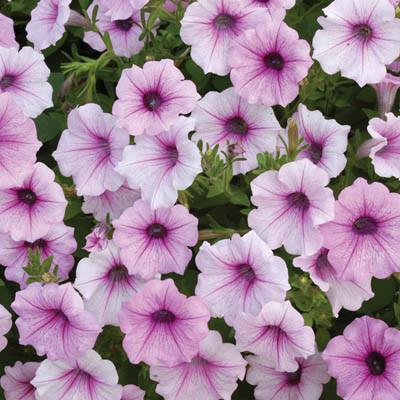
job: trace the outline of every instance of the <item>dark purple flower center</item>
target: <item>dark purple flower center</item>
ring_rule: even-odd
[[[373,218],[368,216],[364,216],[359,218],[353,223],[353,231],[358,234],[363,235],[367,235],[372,234],[376,232],[378,228],[378,224],[376,220]]]
[[[222,30],[232,28],[235,24],[235,19],[232,15],[226,14],[224,13],[217,16],[214,21],[216,28]]]
[[[365,24],[359,24],[354,27],[354,31],[355,33],[360,39],[365,40],[365,41],[370,39],[373,33],[373,31],[371,27],[369,25]]]
[[[155,91],[152,91],[145,93],[143,97],[143,101],[146,108],[150,111],[155,111],[159,108],[162,103],[162,99],[159,93]]]
[[[386,362],[384,356],[378,352],[373,351],[369,353],[365,360],[372,375],[378,376],[384,373],[386,366]]]
[[[17,191],[17,193],[18,199],[22,202],[28,205],[32,205],[36,202],[37,198],[36,194],[31,190],[29,189],[21,189]]]
[[[115,26],[119,29],[126,32],[130,30],[132,28],[133,24],[133,20],[130,18],[127,19],[114,21]]]
[[[151,224],[147,229],[147,232],[150,237],[152,238],[159,239],[164,238],[166,237],[168,233],[167,230],[164,225],[156,223],[153,223],[155,224]]]
[[[317,269],[326,269],[327,267],[331,267],[331,265],[328,260],[328,250],[326,249],[324,249],[320,254],[317,259],[316,264]]]
[[[226,129],[227,129],[229,133],[237,135],[246,135],[248,132],[248,125],[245,120],[241,117],[237,116],[239,117],[234,117],[227,120],[226,125]]]
[[[302,373],[301,367],[300,367],[294,372],[290,372],[286,373],[286,381],[288,385],[294,386],[299,384],[301,379]]]
[[[123,281],[128,279],[129,275],[129,273],[127,269],[124,265],[116,265],[112,267],[112,268],[108,273],[108,278],[113,282],[118,282]]]
[[[163,309],[153,313],[152,316],[153,320],[159,323],[172,323],[175,319],[176,318],[174,314],[171,311]]]
[[[290,206],[295,208],[301,210],[305,211],[309,209],[310,205],[310,202],[307,196],[302,192],[296,192],[289,194],[287,197],[288,202]]]
[[[275,52],[267,54],[264,58],[264,62],[267,67],[275,70],[280,71],[284,68],[284,64],[285,64],[283,57],[278,53],[276,52]]]
[[[179,153],[176,147],[177,146],[168,146],[167,149],[169,159],[172,161],[172,162],[174,166],[177,162],[179,157]]]
[[[240,277],[241,277],[247,281],[249,282],[253,282],[255,280],[256,276],[254,271],[252,267],[248,264],[241,264],[238,266],[238,270]]]
[[[270,0],[254,0],[257,2],[263,4],[267,4]]]
[[[43,239],[39,239],[35,241],[31,243],[32,242],[25,242],[25,246],[30,248],[33,249],[43,249],[47,246],[47,242]]]
[[[15,79],[15,77],[11,75],[4,75],[0,80],[0,87],[3,91],[4,90],[10,87],[13,83]]]
[[[321,159],[322,155],[323,147],[320,143],[312,142],[307,148],[310,160],[315,164],[319,164],[318,163]]]

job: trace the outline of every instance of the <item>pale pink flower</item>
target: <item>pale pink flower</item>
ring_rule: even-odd
[[[147,61],[142,68],[134,65],[129,69],[123,70],[116,89],[117,99],[113,107],[113,114],[117,117],[119,126],[124,127],[132,134],[136,136],[145,133],[151,136],[168,130],[177,120],[179,115],[189,113],[195,108],[197,101],[200,97],[193,82],[186,80],[183,75],[170,58],[159,61]]]
[[[24,47],[19,51],[14,48],[4,48],[0,47],[0,93],[6,92],[10,94],[18,105],[22,108],[25,114],[29,117],[34,118],[41,114],[44,110],[53,106],[52,97],[53,90],[51,85],[47,82],[50,72],[44,61],[44,56],[30,47]]]
[[[330,181],[326,172],[307,159],[291,162],[282,166],[279,171],[268,171],[263,173],[251,182],[252,194],[251,200],[258,208],[250,212],[248,219],[249,225],[273,250],[283,245],[290,254],[310,255],[315,253],[322,245],[322,236],[318,228],[322,224],[334,219],[334,198],[332,190],[326,187]]]
[[[144,398],[145,392],[137,386],[133,385],[127,385],[123,387],[122,397],[121,400],[144,400]]]
[[[41,363],[32,382],[36,389],[36,400],[112,400],[120,400],[122,395],[122,388],[118,383],[118,375],[115,366],[111,361],[102,359],[99,354],[92,350],[82,354],[75,360],[62,360],[54,361],[47,359]]]
[[[142,9],[143,6],[147,4],[149,0],[112,0],[114,1],[108,0],[98,0],[101,7],[106,10],[106,14],[113,20],[118,20],[128,18],[134,11]]]
[[[191,58],[202,68],[205,73],[211,72],[220,75],[227,75],[231,69],[228,60],[228,51],[230,47],[235,45],[235,41],[238,36],[246,30],[265,23],[267,13],[264,9],[256,8],[252,5],[250,0],[198,0],[187,7],[184,17],[181,22],[181,29],[180,34],[183,42],[191,46]]]
[[[222,399],[226,400],[230,400],[233,393],[237,387],[237,379],[243,380],[245,375],[245,370],[246,362],[233,344],[223,343],[221,336],[217,331],[210,331],[207,336],[200,344],[198,353],[189,361],[179,363],[171,368],[167,366],[151,366],[150,373],[151,379],[158,382],[156,392],[162,396],[166,400],[184,400],[191,399],[218,400]]]
[[[318,21],[323,29],[317,31],[313,39],[314,57],[322,66],[323,70],[329,74],[334,74],[340,71],[343,76],[354,80],[361,86],[370,83],[378,83],[384,79],[386,72],[386,66],[394,61],[400,54],[400,21],[395,18],[395,11],[389,1],[375,0],[334,0],[329,6],[323,9],[326,16],[319,17]]]
[[[164,365],[171,367],[183,362],[189,362],[199,351],[200,343],[208,334],[208,323],[210,314],[200,298],[193,296],[188,298],[180,293],[171,278],[163,281],[153,280],[148,282],[139,292],[132,295],[130,300],[124,303],[119,314],[120,328],[125,335],[123,346],[132,364],[136,364],[142,361],[151,365]]]
[[[121,158],[123,149],[129,142],[129,136],[128,132],[115,126],[115,118],[111,115],[103,112],[98,104],[87,104],[71,111],[68,116],[68,129],[62,133],[57,149],[53,154],[63,175],[72,176],[77,188],[77,195],[89,195],[93,196],[103,194],[106,190],[115,191],[123,184],[123,178],[113,169]]]
[[[15,38],[14,25],[14,21],[10,18],[0,13],[0,47],[10,47],[18,49],[19,45]]]
[[[0,353],[7,345],[7,339],[3,336],[8,333],[12,326],[12,321],[11,314],[6,310],[4,306],[0,304]]]
[[[101,330],[92,314],[84,310],[84,302],[69,282],[62,285],[51,283],[42,286],[39,282],[31,283],[25,290],[17,292],[15,300],[11,306],[19,317],[16,322],[20,337],[19,342],[23,345],[30,345],[34,347],[38,355],[42,356],[46,354],[50,360],[64,359],[73,359],[85,353],[93,347],[97,337]]]
[[[218,144],[218,151],[228,154],[233,146],[240,147],[238,157],[246,159],[233,162],[233,174],[246,173],[258,167],[257,154],[267,152],[273,153],[276,149],[277,138],[283,131],[273,112],[272,108],[261,105],[250,105],[243,99],[236,95],[233,88],[229,88],[221,93],[209,92],[200,100],[192,115],[196,122],[195,126],[196,132],[193,136],[193,140],[206,142],[212,147]]]
[[[224,317],[228,324],[232,325],[240,312],[246,312],[256,315],[260,312],[264,304],[270,301],[285,301],[286,293],[290,288],[286,264],[281,258],[274,256],[269,247],[258,237],[253,230],[241,237],[237,234],[233,235],[231,239],[221,240],[212,245],[206,242],[202,245],[196,258],[196,265],[201,272],[198,277],[198,281],[195,294],[202,298],[214,317]]]
[[[270,302],[265,304],[258,316],[244,313],[237,319],[234,326],[236,331],[235,335],[237,344],[240,351],[250,351],[257,355],[261,355],[270,359],[272,367],[279,371],[295,372],[298,368],[298,359],[308,357],[315,353],[315,336],[312,328],[304,325],[304,320],[301,314],[293,308],[289,301],[284,302]]]
[[[170,208],[163,208],[152,210],[147,202],[143,200],[139,200],[124,212],[119,219],[112,221],[115,229],[113,238],[116,244],[121,250],[121,259],[131,274],[138,274],[147,279],[152,278],[157,272],[162,274],[173,272],[183,275],[186,267],[192,256],[192,251],[187,247],[196,245],[198,239],[197,220],[183,205],[176,205]]]
[[[251,3],[253,6],[266,8],[271,15],[274,19],[278,18],[282,18],[286,15],[286,10],[292,8],[295,4],[295,0],[251,0]]]
[[[8,400],[35,400],[35,387],[31,383],[31,381],[35,376],[38,367],[41,364],[37,362],[28,362],[24,364],[18,360],[12,367],[8,366],[4,369],[5,374],[0,378],[0,385],[4,391],[5,399]]]
[[[104,223],[100,223],[95,226],[90,234],[85,237],[86,243],[83,249],[89,252],[96,251],[100,251],[105,249],[108,245],[108,239],[109,227]]]
[[[135,138],[136,145],[127,146],[124,150],[122,160],[115,170],[124,177],[131,188],[140,188],[142,198],[150,202],[152,208],[173,206],[178,198],[178,191],[188,188],[193,182],[198,174],[202,172],[200,150],[188,137],[189,132],[194,130],[194,120],[186,117],[180,117],[167,131],[155,136],[141,136]]]

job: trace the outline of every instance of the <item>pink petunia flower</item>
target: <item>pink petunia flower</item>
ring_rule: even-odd
[[[70,283],[59,285],[52,283],[43,286],[36,282],[31,284],[24,290],[17,292],[15,301],[10,305],[19,317],[16,322],[20,337],[19,340],[21,345],[32,345],[39,356],[46,355],[50,360],[65,359],[74,359],[93,347],[97,337],[101,330],[92,314],[84,310],[84,304],[79,294],[75,291]]]
[[[2,231],[10,234],[11,238],[15,241],[25,240],[31,243],[43,237],[49,232],[52,225],[62,222],[67,204],[63,191],[60,185],[54,182],[55,176],[54,172],[45,165],[41,163],[36,163],[31,170],[27,170],[18,180],[9,182],[4,189],[0,189],[0,225]]]
[[[323,384],[329,383],[330,377],[327,372],[327,366],[319,354],[315,354],[306,359],[298,359],[299,366],[297,370],[293,372],[283,372],[277,371],[273,368],[273,364],[268,357],[252,356],[247,356],[246,359],[249,363],[250,367],[247,373],[246,380],[251,384],[257,386],[255,390],[255,400],[319,400],[323,390]]]
[[[115,229],[113,238],[116,244],[121,250],[121,258],[130,274],[138,274],[147,279],[151,279],[158,272],[163,274],[173,272],[183,275],[184,271],[192,256],[192,252],[188,247],[194,246],[198,239],[197,220],[183,205],[176,205],[170,208],[150,209],[149,203],[143,200],[139,200],[124,212],[119,219],[112,221]]]
[[[299,39],[298,33],[279,19],[273,19],[268,15],[264,23],[246,31],[239,36],[235,45],[230,48],[229,55],[230,64],[232,68],[231,77],[236,93],[251,103],[261,103],[268,106],[279,104],[285,106],[295,99],[299,92],[299,84],[306,76],[313,62],[310,56],[310,45],[304,40]]]
[[[145,392],[137,386],[135,385],[127,385],[123,387],[122,397],[121,400],[144,400],[144,398]]]
[[[121,158],[123,149],[129,142],[129,136],[128,131],[115,127],[115,118],[111,115],[103,112],[98,104],[86,104],[70,112],[68,116],[68,129],[62,133],[57,149],[53,154],[63,175],[72,176],[77,188],[77,195],[89,195],[93,196],[103,194],[105,190],[116,191],[123,183],[123,178],[113,169]]]
[[[395,101],[396,95],[400,87],[400,76],[397,75],[400,73],[400,60],[387,66],[387,72],[384,79],[380,82],[373,85],[377,95],[379,114],[382,119],[384,118],[385,114],[391,112]]]
[[[74,229],[61,223],[51,225],[49,232],[40,238],[32,242],[24,241],[14,241],[8,234],[0,233],[0,264],[6,266],[5,272],[5,276],[8,280],[17,282],[24,289],[27,285],[28,274],[22,269],[28,265],[29,250],[40,251],[41,260],[43,261],[50,256],[54,256],[53,264],[58,266],[58,277],[63,280],[67,279],[70,272],[74,264],[74,258],[72,255],[78,247],[74,235]]]
[[[41,146],[41,142],[37,139],[36,128],[34,122],[25,116],[22,110],[16,103],[10,94],[3,92],[0,96],[0,187],[13,179],[17,179],[20,173],[28,168],[32,167],[36,160],[36,154]]]
[[[156,392],[162,396],[166,400],[179,400],[196,399],[219,400],[219,399],[230,400],[233,393],[237,387],[237,379],[243,380],[245,375],[246,366],[246,362],[234,345],[222,342],[221,335],[215,331],[210,331],[207,336],[201,343],[197,354],[193,357],[191,361],[182,362],[171,368],[167,366],[151,366],[150,373],[151,379],[158,382]]]
[[[132,294],[138,292],[146,281],[139,276],[130,274],[121,259],[119,250],[111,240],[105,250],[92,252],[89,257],[81,259],[77,266],[76,275],[74,286],[84,297],[85,309],[89,311],[94,315],[101,326],[108,325],[113,325],[118,326],[118,314],[121,308],[123,302],[129,300]]]
[[[386,116],[386,120],[378,118],[374,118],[369,121],[368,131],[372,137],[372,139],[365,141],[361,147],[366,148],[366,153],[372,160],[376,174],[383,177],[391,177],[400,178],[400,164],[399,160],[400,152],[400,118],[389,112]],[[362,148],[358,153],[363,152]]]
[[[97,251],[101,251],[107,248],[108,244],[108,238],[109,228],[106,223],[99,223],[93,228],[92,232],[85,237],[86,243],[83,249],[89,252]]]
[[[147,61],[142,68],[134,65],[129,69],[123,70],[116,89],[117,99],[113,107],[113,114],[117,117],[119,126],[124,127],[136,136],[145,133],[149,135],[157,135],[164,131],[168,131],[172,124],[176,122],[180,114],[188,114],[195,108],[197,101],[200,97],[193,82],[186,80],[183,75],[170,58],[159,61]]]
[[[322,247],[317,253],[311,256],[297,257],[293,260],[293,265],[309,273],[312,280],[321,290],[325,292],[331,304],[334,316],[337,317],[340,310],[343,308],[353,311],[358,310],[364,301],[371,298],[375,295],[371,290],[371,285],[370,278],[363,282],[359,279],[355,282],[347,280],[338,279],[337,273],[335,269],[330,263],[328,259],[328,250]]]
[[[279,171],[269,171],[265,172],[252,181],[251,186],[253,195],[251,201],[259,208],[250,212],[248,219],[249,225],[273,250],[283,245],[289,254],[312,255],[322,246],[322,236],[318,228],[322,224],[334,219],[334,198],[332,190],[326,187],[330,181],[326,172],[312,163],[307,158],[297,161],[291,162],[282,166]]]
[[[320,227],[324,240],[324,246],[329,250],[328,257],[329,262],[336,269],[338,280],[352,280],[356,282],[362,282],[374,276],[378,278],[386,278],[394,272],[400,272],[400,261],[398,255],[400,251],[400,195],[396,193],[391,193],[383,184],[376,182],[369,185],[365,179],[359,177],[353,184],[342,191],[335,205],[335,219]]]
[[[126,335],[123,341],[123,348],[127,353],[131,363],[136,364],[142,361],[151,365],[163,365],[171,367],[183,362],[189,362],[199,351],[200,342],[208,335],[208,323],[210,315],[206,307],[198,297],[193,296],[188,298],[180,293],[171,278],[163,281],[153,280],[148,282],[141,291],[132,295],[130,300],[124,303],[119,314],[120,329]]]
[[[236,339],[237,345],[240,351],[250,351],[257,355],[265,356],[270,359],[272,367],[279,371],[295,372],[298,368],[298,358],[306,358],[315,353],[315,336],[312,328],[304,325],[304,320],[301,314],[293,308],[289,301],[284,302],[270,302],[265,304],[258,316],[245,313],[235,321]]]
[[[13,367],[7,366],[4,370],[5,374],[0,378],[0,385],[4,391],[5,399],[8,400],[36,400],[35,395],[35,387],[31,383],[31,381],[35,376],[38,367],[41,364],[37,362],[28,362],[24,364],[18,360]]]
[[[272,108],[261,105],[250,105],[243,99],[236,95],[233,88],[229,88],[221,93],[209,92],[200,100],[192,115],[196,122],[196,132],[191,139],[197,141],[201,139],[212,147],[218,144],[220,152],[230,153],[233,145],[241,148],[239,157],[247,160],[233,162],[233,171],[235,175],[240,173],[244,174],[258,167],[257,154],[265,152],[274,153],[278,136],[283,131],[273,112]]]
[[[400,330],[388,327],[386,322],[365,316],[355,320],[344,330],[343,334],[330,340],[322,356],[328,366],[328,373],[337,380],[337,393],[345,400],[396,400],[400,398],[400,389],[398,383],[400,379],[399,361],[400,357]]]
[[[106,15],[110,17],[113,20],[119,20],[128,18],[131,15],[137,10],[140,10],[143,6],[147,4],[149,0],[116,0],[112,1],[108,0],[98,0],[101,7],[106,11]]]
[[[171,0],[166,0],[164,5],[164,9],[167,11],[172,13],[176,11],[177,7],[177,5]],[[181,7],[186,8],[190,2],[190,0],[180,0],[179,3]]]
[[[318,21],[323,29],[317,31],[313,39],[314,57],[321,65],[324,71],[331,75],[340,71],[343,76],[354,80],[361,86],[370,83],[378,83],[384,79],[386,72],[386,66],[394,61],[400,53],[400,21],[395,18],[395,11],[389,1],[373,0],[334,0],[329,6],[323,9],[326,17],[319,17]]]
[[[283,19],[286,13],[286,10],[292,8],[295,4],[295,0],[251,0],[251,3],[253,6],[266,8],[270,14],[274,19],[281,18]]]
[[[270,301],[284,301],[290,286],[288,280],[288,271],[285,263],[281,258],[274,256],[269,247],[258,237],[253,230],[241,237],[237,234],[233,235],[231,239],[221,240],[212,245],[206,242],[202,245],[196,258],[196,265],[201,272],[198,277],[198,281],[195,294],[202,298],[214,317],[223,317],[230,326],[241,312],[246,312],[256,315],[260,312],[264,304]]]
[[[10,48],[8,47],[10,47],[18,49],[19,45],[15,38],[14,25],[14,21],[10,18],[0,13],[0,47]]]
[[[298,108],[298,112],[294,114],[293,119],[297,126],[299,136],[304,139],[303,144],[308,147],[299,154],[299,158],[307,158],[319,167],[326,171],[330,178],[336,177],[342,172],[345,167],[347,160],[344,153],[346,151],[348,140],[347,138],[351,128],[349,125],[340,125],[334,120],[326,120],[320,111],[309,111],[305,105],[300,104]]]
[[[44,110],[53,106],[52,97],[53,88],[47,81],[51,72],[44,62],[44,56],[30,47],[24,47],[19,51],[14,48],[4,48],[0,47],[0,93],[6,92],[10,94],[18,105],[22,108],[25,114],[29,117],[34,118],[41,114]]]
[[[98,8],[97,21],[97,26],[102,34],[108,32],[114,52],[118,55],[124,57],[130,57],[140,52],[144,45],[144,41],[139,39],[143,30],[140,28],[141,18],[140,11],[138,10],[124,19],[112,20],[106,13],[103,7]],[[97,32],[89,31],[84,34],[84,41],[90,45],[94,49],[101,52],[106,51],[106,46],[103,40]],[[94,1],[88,9],[88,14],[92,16],[95,5],[99,2]]]
[[[55,400],[87,400],[91,399],[96,400],[121,400],[122,388],[118,383],[118,375],[115,366],[111,361],[102,359],[99,354],[92,350],[81,355],[77,360],[62,360],[54,361],[47,359],[40,364],[35,377],[32,381],[32,385],[36,386],[36,400],[46,400],[50,399]]]
[[[205,73],[211,72],[220,75],[227,75],[231,69],[228,62],[228,51],[230,47],[234,45],[237,37],[246,30],[265,23],[265,19],[267,14],[264,9],[254,7],[249,0],[200,0],[189,5],[182,20],[182,24],[180,34],[183,42],[191,46],[191,58],[202,68]]]
[[[7,339],[3,336],[8,333],[12,326],[12,321],[11,314],[6,310],[4,306],[0,304],[0,353],[7,345]]]
[[[178,191],[188,188],[193,182],[196,176],[202,172],[200,150],[188,137],[189,132],[194,129],[194,119],[180,117],[168,130],[155,137],[145,136],[135,137],[136,145],[127,146],[124,150],[122,160],[117,166],[116,171],[125,177],[130,187],[141,189],[142,198],[150,202],[152,208],[173,206],[178,198]]]
[[[65,32],[65,25],[70,17],[71,11],[69,6],[72,0],[40,0],[34,9],[31,14],[31,19],[26,26],[27,35],[27,39],[34,44],[34,48],[39,51],[47,48],[55,44],[62,37]]]
[[[141,198],[140,190],[130,188],[124,183],[120,188],[115,191],[109,191],[107,190],[99,196],[84,196],[84,201],[82,207],[82,211],[87,214],[92,213],[97,221],[105,221],[108,213],[111,220],[119,218],[124,211],[135,203],[135,201]]]

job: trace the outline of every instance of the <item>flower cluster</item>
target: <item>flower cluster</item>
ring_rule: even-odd
[[[0,336],[0,351],[6,355],[1,363],[0,384],[5,400],[214,400],[238,398],[261,400],[319,400],[339,395],[345,400],[398,400],[400,376],[400,124],[398,92],[400,85],[400,8],[398,0],[337,0],[316,2],[288,0],[94,0],[90,1],[40,0],[33,6],[19,0],[7,3],[0,17]]]

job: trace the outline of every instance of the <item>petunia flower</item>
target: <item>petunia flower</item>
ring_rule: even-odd
[[[0,13],[0,47],[4,47],[6,48],[10,47],[18,49],[19,45],[15,38],[14,25],[14,21],[10,18]]]
[[[189,362],[199,351],[200,343],[208,334],[208,323],[210,315],[206,307],[198,297],[193,296],[188,298],[180,293],[171,278],[163,281],[153,280],[148,282],[139,292],[132,295],[130,300],[124,303],[119,314],[120,327],[125,336],[123,343],[123,347],[127,354],[131,363],[136,364],[142,361],[150,365],[163,365],[171,367],[183,362]]]
[[[303,138],[303,144],[308,147],[299,154],[298,158],[307,158],[319,167],[326,171],[330,178],[336,177],[342,172],[345,167],[347,160],[344,154],[347,148],[348,139],[347,138],[351,128],[349,125],[340,125],[334,120],[325,119],[323,115],[320,111],[309,111],[305,105],[300,104],[298,108],[298,112],[293,115],[292,119],[296,124],[299,136]]]
[[[108,238],[109,228],[106,223],[98,223],[93,229],[85,238],[86,240],[86,245],[82,248],[89,252],[97,251],[101,251],[108,247]]]
[[[47,359],[41,363],[32,382],[36,389],[36,400],[76,400],[80,399],[107,400],[121,400],[122,388],[118,383],[118,375],[115,366],[111,361],[102,359],[99,354],[92,350],[82,354],[75,360],[60,360],[54,361]]]
[[[24,290],[17,292],[15,300],[10,306],[19,317],[16,322],[20,337],[19,342],[23,345],[30,345],[34,347],[38,355],[42,356],[46,354],[50,360],[66,359],[74,359],[91,349],[94,345],[97,337],[101,330],[92,314],[84,310],[84,304],[79,294],[75,291],[70,283],[59,285],[52,283],[43,286],[36,282],[31,284]]]
[[[134,11],[142,9],[143,6],[147,4],[149,0],[116,0],[112,1],[108,0],[98,0],[100,7],[106,11],[106,15],[110,17],[113,20],[119,20],[127,18],[132,15]]]
[[[364,281],[374,276],[378,278],[386,278],[394,272],[400,272],[400,263],[398,255],[400,251],[400,195],[396,193],[390,193],[386,186],[377,182],[370,184],[363,178],[358,178],[353,184],[343,190],[335,204],[335,219],[320,227],[323,236],[324,246],[329,250],[328,257],[329,262],[336,269],[338,280],[352,280],[356,282]]]
[[[340,310],[343,308],[353,311],[359,310],[363,302],[373,297],[374,293],[371,290],[371,283],[370,278],[363,282],[359,279],[355,282],[348,280],[338,279],[337,273],[335,269],[330,263],[328,259],[328,250],[322,247],[317,253],[311,256],[296,257],[293,261],[293,265],[309,273],[312,280],[321,290],[325,292],[330,302],[334,316],[337,317]]]
[[[79,261],[76,272],[76,277],[74,286],[83,296],[86,310],[90,311],[96,318],[100,325],[113,325],[118,326],[118,314],[124,301],[130,300],[132,294],[138,292],[146,281],[139,276],[129,274],[120,257],[120,251],[111,240],[105,250],[92,252],[88,258],[84,258]]]
[[[77,248],[77,244],[74,235],[74,229],[61,223],[52,224],[48,233],[32,242],[23,240],[15,241],[7,234],[3,233],[0,234],[0,264],[6,266],[5,272],[5,276],[8,280],[16,282],[20,284],[21,288],[25,288],[27,285],[28,274],[22,269],[28,265],[28,261],[29,250],[35,251],[39,251],[41,260],[43,261],[50,256],[54,256],[53,265],[58,265],[58,269],[57,276],[63,280],[67,279],[70,272],[74,265],[74,259],[73,254]]]
[[[365,316],[356,319],[344,330],[343,335],[338,336],[331,339],[322,355],[328,366],[328,373],[337,380],[337,393],[345,400],[396,400],[400,398],[400,389],[398,383],[400,379],[399,361],[400,357],[400,330],[388,327],[386,323],[380,320]]]
[[[136,144],[128,146],[124,149],[122,160],[117,166],[116,171],[126,178],[129,186],[133,188],[140,188],[142,198],[150,202],[152,208],[173,206],[178,198],[178,191],[188,188],[193,182],[196,176],[202,172],[200,150],[188,137],[189,132],[194,129],[194,120],[183,117],[179,118],[168,130],[155,137],[147,136],[135,137]]]
[[[246,31],[238,37],[235,45],[230,48],[229,55],[229,61],[232,68],[231,79],[236,93],[247,100],[250,104],[261,103],[267,106],[278,105],[286,106],[298,96],[300,82],[306,77],[313,62],[310,56],[310,46],[305,40],[299,39],[298,33],[279,19],[273,19],[267,15],[264,23]]]
[[[0,189],[0,226],[1,231],[8,233],[14,241],[19,241],[24,240],[32,243],[37,240],[48,234],[52,225],[62,222],[67,204],[63,191],[60,185],[54,182],[55,176],[54,172],[45,165],[41,163],[36,163],[32,168],[27,170],[17,181],[10,181],[4,189]]]
[[[84,196],[84,201],[82,207],[82,211],[87,214],[92,213],[96,220],[101,221],[105,221],[108,214],[111,220],[119,218],[124,211],[135,203],[141,197],[139,189],[131,189],[125,184],[115,191],[111,191],[107,190],[99,196]]]
[[[147,61],[142,68],[134,65],[129,69],[123,70],[116,89],[117,99],[113,107],[113,113],[117,118],[119,126],[124,127],[132,134],[136,136],[145,133],[150,136],[159,134],[170,129],[171,125],[177,121],[179,115],[190,113],[195,107],[197,101],[200,97],[193,82],[184,79],[183,75],[170,58],[159,61]]]
[[[334,74],[340,71],[343,76],[355,80],[360,86],[380,82],[384,79],[386,72],[386,66],[394,61],[400,53],[400,21],[396,19],[394,7],[388,1],[374,0],[334,0],[329,6],[323,9],[326,16],[319,17],[318,21],[323,29],[317,31],[313,39],[314,57],[318,61],[325,72],[329,74]]]
[[[298,358],[307,358],[315,353],[315,336],[312,328],[304,325],[304,320],[301,314],[293,308],[289,301],[284,302],[270,302],[265,304],[257,317],[250,314],[243,313],[241,317],[236,320],[234,325],[236,332],[235,336],[237,345],[240,351],[250,351],[257,355],[268,357],[271,363],[271,367],[279,371],[294,372],[298,369]]]
[[[273,368],[273,364],[267,356],[247,356],[246,359],[250,366],[246,378],[249,383],[256,386],[254,394],[256,400],[319,400],[323,390],[323,384],[329,383],[330,377],[327,372],[327,366],[319,354],[315,354],[306,359],[298,359],[298,369],[293,372],[285,372],[277,371]]]
[[[281,18],[283,19],[286,13],[286,10],[292,8],[295,4],[295,0],[251,0],[251,3],[253,6],[266,8],[270,14],[274,19]]]
[[[123,184],[123,178],[113,169],[121,158],[123,149],[129,142],[129,136],[128,132],[115,126],[115,118],[111,115],[103,112],[98,104],[87,104],[71,111],[68,116],[68,129],[62,133],[57,149],[53,154],[63,175],[72,176],[77,188],[77,195],[89,195],[93,196],[103,194],[106,190],[115,191]]]
[[[245,159],[233,163],[233,174],[246,173],[258,167],[257,154],[265,152],[274,153],[278,136],[283,131],[273,112],[272,108],[261,105],[250,105],[243,99],[236,95],[233,88],[228,88],[221,93],[209,92],[200,100],[192,115],[196,122],[195,127],[196,131],[192,138],[193,140],[206,142],[212,147],[218,145],[219,151],[228,154],[234,145],[241,149],[238,156]]]
[[[144,398],[145,392],[137,386],[135,385],[127,385],[123,387],[122,397],[121,400],[144,400]]]
[[[184,43],[191,46],[191,57],[203,70],[206,74],[210,72],[219,75],[227,75],[231,69],[228,62],[228,51],[230,47],[235,45],[235,41],[238,36],[246,30],[258,25],[264,24],[267,13],[264,9],[253,7],[250,0],[200,0],[189,5],[181,22],[181,28],[180,35]]]
[[[41,148],[41,143],[37,138],[36,128],[34,123],[31,119],[27,118],[20,107],[16,103],[11,94],[3,93],[0,96],[0,187],[5,185],[9,181],[13,179],[17,179],[20,173],[27,169],[32,167],[36,160],[36,152]]]
[[[37,362],[30,362],[24,363],[17,361],[12,367],[6,366],[4,370],[4,374],[0,380],[0,385],[4,392],[5,398],[7,400],[36,400],[35,395],[35,387],[31,383],[31,381],[35,376],[38,367],[41,364]]]
[[[24,47],[20,50],[13,48],[6,48],[0,47],[0,93],[6,92],[10,94],[15,101],[23,110],[28,117],[34,118],[41,114],[44,110],[53,106],[52,97],[53,90],[51,85],[47,81],[51,72],[44,62],[44,56],[30,47]]]
[[[12,318],[10,313],[6,310],[4,306],[0,304],[0,353],[7,345],[7,339],[3,336],[8,333],[12,326]]]
[[[197,220],[183,205],[176,205],[170,208],[150,209],[149,203],[143,200],[139,200],[124,212],[119,219],[112,221],[115,228],[113,238],[115,243],[121,250],[121,258],[130,274],[138,274],[147,279],[153,278],[157,272],[162,274],[173,272],[183,275],[184,271],[192,256],[192,251],[187,247],[196,245],[198,239]]]
[[[162,396],[166,400],[178,400],[197,399],[218,400],[222,399],[226,400],[230,400],[233,392],[237,389],[237,379],[243,380],[245,375],[245,370],[246,362],[241,355],[235,346],[229,343],[223,343],[221,336],[217,331],[210,331],[205,339],[200,344],[199,352],[190,361],[178,363],[171,368],[167,366],[151,366],[150,373],[151,380],[158,382],[156,392]]]
[[[312,255],[322,246],[322,236],[318,228],[322,224],[334,219],[334,198],[332,190],[326,187],[330,181],[326,172],[307,159],[291,162],[282,166],[279,171],[268,171],[263,173],[251,182],[252,194],[251,200],[258,208],[250,212],[248,219],[249,225],[273,250],[283,245],[289,254]]]
[[[241,237],[237,234],[233,235],[231,239],[221,240],[212,245],[206,242],[203,243],[196,257],[196,265],[201,272],[198,277],[198,281],[195,294],[202,298],[214,317],[223,317],[229,325],[233,325],[240,312],[246,312],[256,315],[260,312],[264,304],[270,301],[285,301],[286,293],[290,288],[286,264],[281,258],[274,256],[269,247],[252,231]]]

